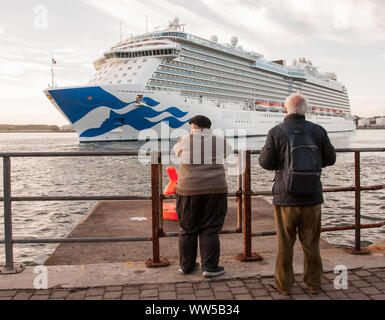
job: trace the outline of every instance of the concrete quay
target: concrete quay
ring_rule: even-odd
[[[320,295],[309,295],[306,286],[302,281],[303,265],[302,249],[298,240],[295,246],[293,264],[296,280],[291,295],[283,296],[267,285],[273,281],[276,255],[276,236],[252,237],[252,249],[263,257],[263,261],[249,262],[240,262],[234,257],[243,251],[243,234],[221,234],[221,257],[220,264],[225,267],[226,273],[219,277],[205,280],[199,270],[189,275],[178,274],[178,238],[160,238],[160,256],[169,259],[170,266],[161,268],[146,268],[145,261],[152,256],[151,242],[60,244],[44,265],[48,281],[46,289],[36,289],[36,281],[43,271],[32,266],[26,267],[24,271],[18,274],[0,275],[0,300],[105,300],[109,299],[124,300],[283,300],[329,300],[333,299],[354,300],[385,300],[385,242],[370,246],[368,255],[352,255],[341,249],[333,247],[325,241],[321,241],[321,252],[324,270]],[[99,203],[67,237],[122,236],[149,236],[151,232],[151,203],[143,201],[113,201]],[[275,230],[272,205],[265,198],[254,198],[252,205],[252,232]],[[346,289],[336,289],[334,282],[338,274],[333,272],[337,265],[346,267],[348,284]],[[231,229],[236,227],[236,204],[234,199],[229,199],[229,212],[223,229]],[[179,230],[178,221],[164,221],[164,228],[166,232]]]

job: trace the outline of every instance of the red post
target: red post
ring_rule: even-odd
[[[361,210],[360,212],[361,206],[361,192],[360,169],[360,154],[359,150],[354,152],[355,160],[355,244],[354,248],[350,249],[349,251],[353,254],[365,254],[370,252],[366,249],[361,248],[361,242],[360,235],[361,227],[360,216]]]
[[[168,259],[160,259],[160,245],[159,240],[160,218],[160,191],[160,177],[159,170],[160,166],[159,159],[159,153],[154,151],[151,154],[151,173],[152,195],[151,199],[152,203],[152,237],[153,255],[153,259],[149,259],[146,263],[146,267],[164,267],[169,265]]]
[[[241,154],[238,154],[238,182],[238,189],[236,197],[237,205],[237,230],[238,232],[242,232],[242,192],[243,194],[242,185],[242,180],[243,166],[243,162],[242,160],[243,158]]]
[[[243,262],[254,261],[258,261],[263,259],[258,253],[252,253],[252,248],[251,215],[251,158],[251,154],[249,150],[242,152],[242,157],[246,157],[244,160],[244,164],[245,164],[243,177],[244,201],[244,206],[243,210],[244,214],[244,226],[243,230],[244,238],[244,252],[236,257]]]

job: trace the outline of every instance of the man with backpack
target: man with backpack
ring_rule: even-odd
[[[288,114],[285,118],[283,123],[275,126],[269,131],[265,145],[261,151],[259,162],[262,167],[268,170],[275,170],[275,176],[273,190],[273,200],[278,246],[278,250],[275,269],[275,280],[272,286],[281,293],[286,295],[290,293],[294,280],[294,274],[292,265],[293,259],[293,249],[296,238],[297,232],[304,251],[304,281],[307,285],[310,294],[319,294],[322,274],[322,260],[320,254],[321,208],[323,201],[322,186],[320,178],[321,174],[321,169],[334,164],[336,160],[336,154],[334,148],[329,139],[326,130],[321,126],[305,120],[305,114],[308,108],[308,101],[301,93],[294,93],[286,98],[285,107]]]

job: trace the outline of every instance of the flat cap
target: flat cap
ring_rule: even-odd
[[[205,128],[210,129],[211,125],[211,123],[210,119],[202,115],[197,115],[195,116],[189,120],[189,124],[194,124],[202,128]]]

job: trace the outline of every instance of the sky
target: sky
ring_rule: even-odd
[[[263,54],[265,59],[274,60],[283,59],[289,61],[299,57],[307,57],[322,72],[335,72],[338,78],[348,89],[352,114],[363,117],[376,116],[385,116],[385,0],[171,0],[17,0],[11,1],[1,0],[0,20],[0,124],[49,124],[64,125],[69,123],[53,106],[42,92],[51,82],[51,55],[57,61],[54,67],[56,84],[60,87],[86,84],[95,73],[92,63],[120,39],[120,23],[123,38],[153,30],[157,27],[165,27],[177,16],[187,32],[207,39],[216,34],[219,43],[229,43],[232,36],[238,36],[238,44],[245,49]]]

